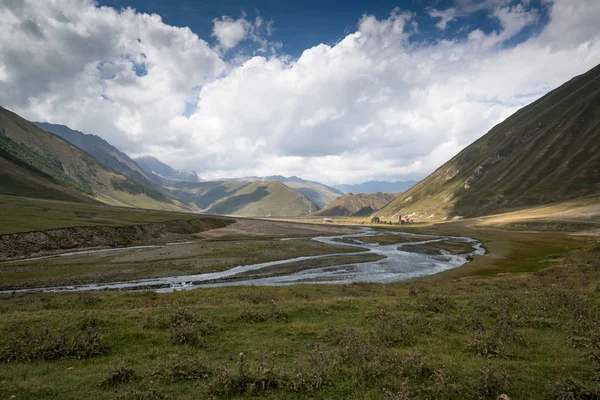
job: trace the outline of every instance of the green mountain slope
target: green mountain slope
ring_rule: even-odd
[[[342,191],[318,182],[306,180],[295,176],[287,177],[279,175],[273,175],[264,177],[250,176],[241,178],[225,179],[223,181],[243,181],[247,182],[262,181],[278,181],[284,184],[288,187],[308,198],[320,208],[325,207],[330,202],[344,193]]]
[[[96,159],[100,164],[121,174],[131,178],[142,184],[149,186],[154,184],[139,165],[127,155],[100,137],[95,135],[85,133],[71,129],[67,126],[42,122],[34,122],[37,126],[44,130],[62,138],[82,150],[86,152]]]
[[[63,199],[65,195],[70,200],[76,199],[83,201],[86,197],[91,201],[98,200],[107,204],[170,210],[183,210],[188,208],[181,204],[168,199],[158,192],[104,167],[90,155],[59,137],[44,131],[34,124],[5,109],[0,107],[0,155],[6,168],[1,175],[7,180],[0,186],[0,194]],[[20,177],[22,183],[17,182],[16,177]],[[35,184],[39,184],[38,188],[33,190]]]
[[[401,195],[377,214],[385,218],[393,218],[398,214],[415,213],[437,217],[468,216],[479,216],[527,206],[551,203],[600,193],[600,65],[588,72],[571,80],[533,103],[520,110],[476,141],[411,189]]]
[[[335,199],[315,215],[328,216],[365,216],[371,214],[387,204],[394,199],[397,195],[384,193],[368,194],[363,193],[355,194],[350,193],[341,196]]]
[[[291,189],[279,181],[210,181],[197,183],[185,182],[174,183],[169,188],[171,193],[190,207],[195,206],[200,210],[207,213],[254,217],[292,217],[305,216],[318,210],[318,206],[304,196]]]
[[[14,163],[5,158],[0,155],[0,194],[14,196],[18,196],[35,198],[94,204],[101,204],[91,197],[81,192],[61,185],[42,173],[37,173],[26,166]]]

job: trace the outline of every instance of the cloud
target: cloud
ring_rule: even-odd
[[[596,23],[600,10],[595,0],[547,2],[549,19],[537,34],[510,46],[505,44],[525,28],[540,23],[539,12],[527,5],[460,1],[455,4],[458,13],[480,8],[498,22],[499,30],[487,33],[474,28],[466,38],[419,43],[410,39],[415,33],[415,13],[396,9],[384,20],[367,14],[357,21],[357,28],[334,44],[322,44],[306,49],[296,60],[282,53],[268,41],[271,25],[261,19],[248,21],[242,39],[211,46],[188,29],[166,25],[159,16],[97,6],[90,0],[69,0],[41,3],[31,1],[0,3],[0,103],[28,118],[66,124],[75,129],[101,135],[130,154],[152,154],[177,168],[197,170],[203,178],[279,174],[300,176],[329,183],[422,178],[510,114],[575,75],[584,72],[600,62],[600,35]],[[257,52],[224,59],[224,50],[236,52],[247,45],[253,45]]]
[[[241,17],[235,20],[227,16],[223,16],[213,20],[213,27],[212,36],[216,37],[221,47],[227,50],[233,49],[245,40],[250,40],[259,46],[256,52],[266,52],[269,50],[274,51],[282,46],[280,43],[269,41],[267,37],[271,36],[273,30],[272,21],[265,21],[258,15],[253,22],[247,20],[244,13]]]
[[[448,24],[456,19],[456,8],[449,8],[445,10],[430,9],[429,12],[430,17],[434,18],[439,18],[440,20],[436,25],[437,28],[441,30],[445,30]]]
[[[228,49],[236,47],[240,41],[242,41],[248,34],[251,28],[251,24],[244,18],[234,20],[224,15],[221,19],[213,19],[213,34],[222,46]]]

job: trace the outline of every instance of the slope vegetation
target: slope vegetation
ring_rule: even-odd
[[[152,182],[139,165],[127,155],[100,137],[95,135],[85,133],[71,129],[68,126],[39,122],[34,123],[42,129],[62,138],[75,146],[91,155],[101,164],[107,168],[133,179],[147,186],[152,186]]]
[[[176,183],[169,187],[172,194],[191,207],[195,206],[200,210],[208,213],[228,215],[260,217],[271,216],[287,216],[294,217],[307,215],[318,210],[318,206],[306,197],[295,191],[278,181],[212,181],[199,183],[183,182]]]
[[[286,177],[279,175],[274,175],[263,177],[251,176],[247,177],[230,179],[224,179],[224,181],[235,181],[239,182],[243,181],[247,182],[264,181],[278,181],[306,197],[313,202],[320,208],[324,207],[334,199],[343,194],[342,191],[318,182],[303,179],[296,176]]]
[[[5,109],[0,107],[0,156],[3,160],[2,176],[6,178],[0,186],[0,194],[5,194],[64,200],[75,200],[91,202],[95,199],[108,204],[115,205],[170,210],[184,210],[183,205],[168,199],[159,192],[103,166],[92,156],[59,137],[44,131],[34,124]]]
[[[378,210],[394,199],[397,195],[384,193],[368,194],[361,193],[357,194],[348,193],[335,199],[315,215],[330,216],[364,216],[369,215]]]
[[[415,213],[439,217],[466,216],[480,216],[528,206],[545,204],[600,194],[600,65],[588,72],[571,80],[533,103],[521,109],[464,150],[411,189],[401,195],[377,214],[391,219],[398,214]]]

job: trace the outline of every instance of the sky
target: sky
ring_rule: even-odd
[[[196,170],[203,179],[246,176],[295,175],[329,184],[422,179],[512,113],[566,81],[600,64],[600,0],[532,0],[348,1],[235,0],[209,1],[177,0],[0,0],[0,105],[30,120],[63,124],[86,133],[99,135],[131,156],[152,155],[176,168]]]

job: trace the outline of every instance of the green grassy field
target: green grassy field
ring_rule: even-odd
[[[114,226],[133,225],[154,222],[162,222],[182,218],[193,218],[193,214],[119,207],[112,207],[100,205],[89,205],[49,200],[32,199],[10,196],[0,196],[0,208],[2,212],[0,228],[0,234],[31,231],[36,231],[75,226]]]
[[[599,269],[600,247],[592,249],[553,263],[551,268],[535,274],[488,279],[474,278],[438,282],[416,281],[385,285],[369,284],[248,288],[219,288],[167,294],[133,293],[27,294],[0,297],[0,310],[3,322],[0,351],[0,395],[4,398],[96,398],[100,399],[203,398],[283,398],[464,399],[495,398],[502,392],[515,399],[596,399],[598,387]]]
[[[495,399],[505,393],[512,399],[596,399],[600,394],[600,246],[597,236],[576,236],[561,232],[509,230],[469,220],[427,226],[396,226],[414,233],[469,236],[481,240],[489,253],[462,267],[420,279],[390,284],[304,285],[281,287],[227,287],[161,294],[150,292],[29,293],[0,296],[0,398],[73,399],[142,399],[253,398],[290,399],[321,398],[369,399]],[[156,273],[175,267],[158,265],[171,257],[161,248],[138,254],[103,255],[87,263],[82,259],[34,262],[3,276],[3,284],[16,284],[17,278],[31,273],[45,280],[57,275],[59,280],[87,273],[138,274],[152,270]],[[50,202],[14,203],[1,199],[17,212],[30,208],[37,218],[27,229],[61,225],[137,223],[179,214],[85,206],[71,207],[65,203]],[[205,241],[205,250],[194,249],[182,259],[199,260],[216,250],[213,258],[250,257],[256,262],[270,254],[275,258],[288,256],[293,246],[307,254],[315,251],[302,239],[288,242],[270,241],[238,232],[233,224],[221,235]],[[264,222],[266,236],[294,235],[291,226]],[[28,218],[12,215],[13,231]],[[297,224],[294,229],[307,236],[311,227]],[[245,220],[254,233],[263,222]],[[113,271],[108,257],[120,258]],[[349,254],[336,261],[365,256]],[[0,266],[5,273],[13,263]],[[289,247],[271,247],[277,242]]]

